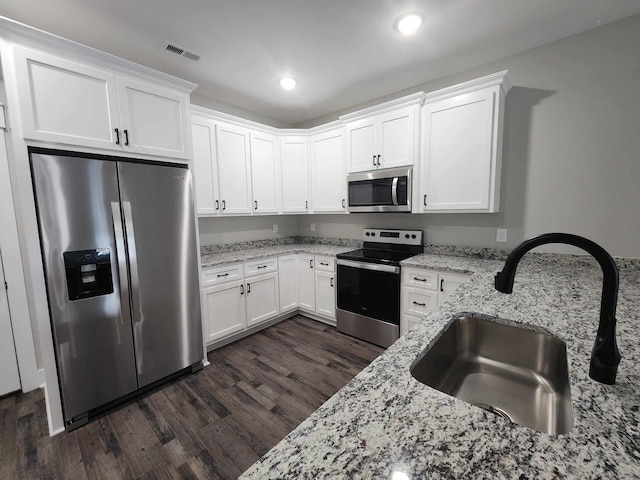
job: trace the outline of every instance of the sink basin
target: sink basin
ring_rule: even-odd
[[[445,393],[499,415],[515,423],[552,435],[566,434],[571,431],[573,424],[570,387],[565,343],[552,335],[502,323],[498,319],[474,314],[462,314],[457,316],[436,343],[420,355],[411,368],[411,375],[420,382]]]

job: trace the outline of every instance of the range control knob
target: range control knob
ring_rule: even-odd
[[[411,236],[409,234],[405,234],[405,238],[407,238],[407,239]]]
[[[416,237],[415,233],[414,235],[413,233],[411,236],[412,239],[415,239]]]
[[[366,236],[370,236],[370,232],[366,232]]]
[[[372,231],[371,236],[375,236],[376,234],[377,233],[373,232]]]

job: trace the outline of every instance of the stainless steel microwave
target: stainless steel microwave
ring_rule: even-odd
[[[412,168],[395,168],[349,174],[347,178],[348,188],[348,212],[411,212],[412,182]]]

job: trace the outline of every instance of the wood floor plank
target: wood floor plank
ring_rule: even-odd
[[[313,411],[381,353],[383,349],[341,334],[332,327],[301,316],[296,316],[248,337],[209,353],[211,365],[199,372],[173,381],[131,403],[127,404],[91,420],[88,424],[72,432],[49,437],[42,390],[0,398],[0,480],[29,479],[145,479],[215,479],[234,478],[282,439]]]
[[[221,420],[202,429],[198,434],[200,438],[227,476],[232,478],[236,478],[250,466],[259,459],[258,455],[250,448]]]

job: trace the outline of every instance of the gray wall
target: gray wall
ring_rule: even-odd
[[[507,97],[505,122],[501,211],[497,214],[368,214],[299,216],[299,234],[310,234],[310,224],[315,223],[317,235],[359,238],[362,226],[379,226],[424,229],[427,243],[496,247],[513,246],[529,236],[552,231],[563,231],[586,236],[601,244],[615,256],[640,258],[640,47],[640,14],[626,19],[459,74],[415,87],[385,98],[394,98],[420,90],[429,91],[507,68],[514,87]],[[494,242],[497,227],[508,229],[508,244]],[[310,126],[336,119],[340,112],[301,126]],[[559,245],[546,251],[573,251]],[[367,103],[374,105],[384,98]]]
[[[199,218],[200,245],[209,245],[238,242],[251,240],[274,239],[297,235],[298,229],[298,217],[289,215],[283,216],[226,217],[212,218]],[[273,233],[273,224],[278,224],[278,233]]]

